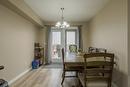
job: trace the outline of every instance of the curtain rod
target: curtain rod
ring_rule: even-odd
[[[54,27],[56,25],[50,24],[46,24],[43,26],[50,27]],[[82,27],[82,25],[79,25],[71,24],[70,27]]]

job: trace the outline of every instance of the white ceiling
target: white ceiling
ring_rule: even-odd
[[[69,21],[70,22],[86,22],[99,12],[110,0],[24,0],[39,16],[44,20],[42,21],[49,22],[55,22],[61,19],[61,12],[60,8],[63,7],[65,8],[64,13],[65,20]]]

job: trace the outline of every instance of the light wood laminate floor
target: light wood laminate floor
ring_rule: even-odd
[[[61,86],[61,79],[62,69],[50,69],[44,68],[46,69],[42,68],[38,68],[40,69],[33,70],[28,73],[22,77],[10,86],[11,87],[77,87],[78,82],[76,78],[65,78],[65,80],[63,86]]]

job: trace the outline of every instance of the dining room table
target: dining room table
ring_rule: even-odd
[[[65,56],[64,64],[66,64],[72,66],[83,66],[84,62],[84,57],[82,56],[86,53],[79,53],[81,54],[75,53],[67,53]]]
[[[83,68],[85,63],[84,61],[84,57],[83,58],[84,54],[88,54],[84,52],[80,53],[79,55],[78,53],[69,53],[65,55],[64,64],[68,66],[81,67]],[[100,60],[100,58],[103,59],[102,57],[98,58],[95,57],[96,61],[95,60],[92,60],[90,59],[90,60],[88,59],[88,61],[87,61],[87,66],[88,66],[88,68],[95,68],[102,63],[103,64],[103,63],[109,63],[108,61],[104,62],[104,60]],[[115,61],[114,64],[115,64]],[[89,54],[89,53],[88,53]]]

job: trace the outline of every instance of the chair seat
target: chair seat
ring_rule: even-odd
[[[90,76],[88,74],[87,79],[87,83],[86,81],[87,87],[107,87],[107,82],[108,76],[94,75],[92,77],[92,73]],[[79,73],[78,76],[78,77],[80,81],[83,86],[84,87],[84,74],[83,73]]]

